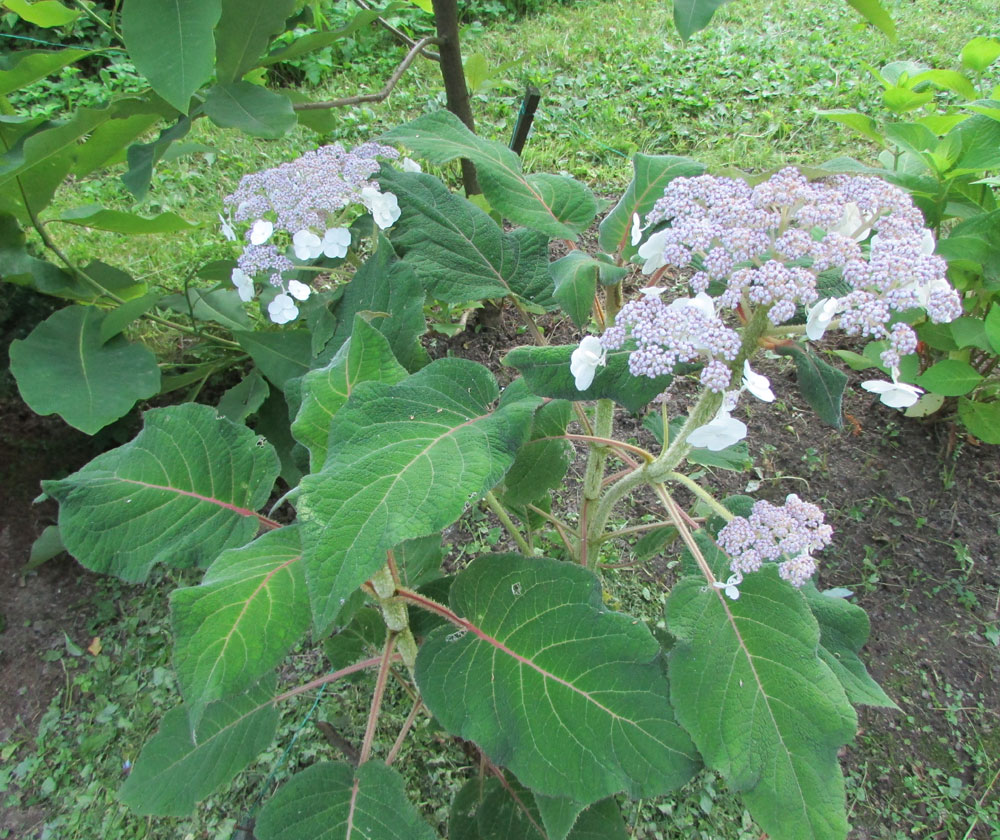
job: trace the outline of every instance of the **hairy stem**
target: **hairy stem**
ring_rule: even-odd
[[[379,669],[360,755],[359,766],[364,764],[370,757],[382,701],[392,660],[392,653],[396,640],[396,633],[390,632],[387,638],[385,647],[379,663]]]
[[[495,514],[514,541],[522,553],[528,556],[532,556],[532,550],[504,507],[495,496],[492,491],[488,491],[485,496],[485,500],[491,511]]]
[[[583,485],[580,516],[582,537],[580,563],[592,569],[596,567],[599,554],[599,543],[593,539],[594,533],[590,524],[590,512],[597,503],[600,497],[606,462],[611,450],[607,445],[590,442],[590,446]],[[594,437],[607,439],[611,438],[613,431],[614,405],[610,399],[599,399],[595,408]]]

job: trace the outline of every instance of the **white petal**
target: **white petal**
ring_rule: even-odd
[[[745,360],[744,367],[743,387],[760,400],[767,402],[771,402],[775,400],[775,396],[770,386],[769,379],[765,376],[754,372],[750,367],[749,360]]]
[[[301,260],[306,260],[315,259],[322,251],[322,243],[319,237],[314,233],[306,228],[293,235],[293,245],[295,256]]]
[[[813,341],[821,339],[826,330],[835,317],[840,307],[840,301],[836,298],[827,298],[819,301],[809,309],[806,328],[806,336]]]
[[[650,286],[651,287],[646,287],[639,290],[641,294],[648,298],[659,299],[662,294],[667,290],[666,287],[662,287]]]
[[[422,168],[418,163],[408,157],[404,157],[401,163],[401,167],[404,172],[410,172],[417,173],[422,172]]]
[[[664,230],[652,236],[638,248],[638,256],[645,260],[642,270],[643,273],[649,275],[666,264],[663,255],[664,244],[669,230]]]
[[[897,382],[887,382],[876,380],[870,380],[862,383],[864,389],[880,395],[880,401],[888,407],[897,408],[908,408],[917,402],[923,390],[910,384]]]
[[[645,229],[641,225],[638,213],[633,213],[632,217],[631,238],[631,245],[634,247],[638,245]]]
[[[293,320],[298,317],[299,311],[292,298],[288,294],[280,293],[268,304],[268,312],[269,316],[274,323],[283,324]]]
[[[715,302],[713,298],[705,292],[700,292],[692,299],[690,299],[690,305],[702,311],[708,318],[715,318]]]
[[[299,281],[291,280],[288,284],[288,293],[294,298],[300,301],[307,300],[312,291],[311,287]]]
[[[396,196],[392,193],[381,193],[376,187],[366,187],[361,190],[362,202],[370,211],[376,224],[383,230],[389,227],[399,218],[400,212]]]
[[[241,268],[235,268],[231,275],[231,281],[236,288],[240,299],[244,302],[249,302],[254,297],[254,285],[252,280]]]
[[[924,255],[930,255],[934,253],[935,245],[935,240],[933,234],[929,229],[924,229],[921,244],[921,253]]]
[[[273,231],[273,224],[267,220],[262,219],[256,221],[252,227],[250,233],[250,242],[254,245],[261,245],[269,239]]]
[[[328,229],[325,233],[322,242],[322,252],[329,258],[340,258],[346,256],[348,250],[351,244],[351,234],[348,228],[342,227]]]
[[[221,231],[225,239],[229,241],[236,241],[237,237],[235,232],[230,222],[220,213],[218,217],[220,221],[220,225]]]
[[[599,339],[593,336],[586,336],[581,342],[579,347],[574,350],[571,356],[570,368],[575,380],[575,385],[578,390],[586,390],[592,383],[598,366],[606,365],[606,352],[600,343]]]
[[[745,424],[731,416],[726,412],[721,412],[715,419],[695,430],[688,437],[688,443],[692,446],[698,448],[705,448],[711,451],[719,451],[733,445],[747,437],[747,428]]]

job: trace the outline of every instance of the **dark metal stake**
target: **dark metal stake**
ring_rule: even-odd
[[[520,155],[525,144],[540,98],[540,91],[535,87],[529,84],[522,102],[509,146],[511,150]]]

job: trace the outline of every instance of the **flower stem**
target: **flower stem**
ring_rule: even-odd
[[[589,513],[600,497],[606,463],[611,450],[607,445],[591,442],[584,478],[580,517],[582,538],[580,563],[592,569],[596,568],[599,554],[599,543],[593,539],[594,532],[589,525]],[[599,399],[595,408],[594,437],[609,439],[613,431],[614,404],[610,399]]]
[[[728,521],[734,518],[734,514],[725,507],[695,481],[688,476],[675,471],[668,474],[668,478],[685,486],[702,501],[706,503],[716,513],[724,518]]]
[[[514,541],[522,553],[530,557],[534,553],[504,507],[495,496],[492,491],[488,491],[484,498],[491,511],[495,514]]]

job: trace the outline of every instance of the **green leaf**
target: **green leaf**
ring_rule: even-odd
[[[185,316],[192,316],[197,320],[214,322],[234,331],[247,330],[253,325],[245,310],[245,305],[236,290],[231,288],[208,290],[189,287],[185,292],[164,297],[161,301],[161,305]],[[255,335],[272,335],[260,333]]]
[[[565,256],[549,264],[549,271],[555,284],[553,296],[578,327],[582,327],[590,321],[601,263],[580,250],[572,250]]]
[[[977,114],[955,127],[949,136],[956,136],[961,143],[961,151],[949,175],[956,176],[967,174],[981,174],[988,170],[1000,168],[1000,122],[983,115]]]
[[[100,325],[100,342],[105,343],[122,332],[127,327],[155,306],[161,298],[161,292],[149,292],[140,297],[127,301],[105,315]]]
[[[1000,39],[979,36],[973,38],[965,44],[961,51],[961,60],[962,66],[977,73],[981,73],[1000,57]]]
[[[93,289],[54,264],[30,255],[26,248],[26,238],[16,218],[11,214],[0,212],[0,277],[3,281],[31,287],[45,294],[77,300],[94,300],[97,295]]]
[[[171,233],[186,231],[199,227],[196,223],[188,222],[173,212],[162,212],[151,218],[147,218],[128,212],[106,209],[98,205],[88,205],[64,210],[56,217],[58,221],[89,228],[127,234],[148,234]]]
[[[633,376],[629,371],[628,360],[631,351],[627,349],[607,352],[607,366],[597,368],[593,384],[584,391],[577,390],[570,368],[570,358],[575,346],[526,347],[512,349],[502,360],[503,364],[518,369],[523,375],[533,393],[539,396],[577,401],[609,398],[636,414],[668,386],[673,377],[665,376],[654,379]]]
[[[641,222],[652,209],[656,201],[662,197],[666,186],[676,177],[694,177],[705,173],[704,165],[688,158],[669,155],[654,156],[635,154],[632,159],[634,173],[633,178],[620,200],[600,224],[598,242],[601,249],[612,254],[621,253],[625,259],[630,259],[637,250],[631,243],[631,231],[633,214],[638,214]]]
[[[321,469],[326,459],[328,440],[332,418],[346,402],[357,385],[365,381],[376,381],[394,384],[406,378],[408,372],[396,361],[386,338],[358,314],[355,318],[352,335],[325,367],[307,372],[301,384],[302,402],[291,428],[293,436],[309,450],[313,472]]]
[[[884,146],[884,139],[875,121],[864,113],[843,109],[816,110],[817,115],[838,123],[848,126],[861,134],[867,139],[881,147]]]
[[[216,51],[216,74],[219,82],[225,83],[239,80],[257,64],[258,60],[264,53],[272,37],[285,31],[285,21],[295,11],[296,0],[222,0],[221,16],[214,32]]]
[[[988,341],[994,353],[1000,354],[1000,302],[996,302],[990,309],[983,322],[984,327]]]
[[[118,794],[118,798],[139,815],[184,816],[192,814],[197,803],[229,782],[270,744],[277,729],[278,713],[272,702],[277,682],[272,675],[245,694],[214,703],[206,709],[194,736],[185,706],[174,708],[163,717],[157,734],[146,743],[133,768]]]
[[[990,352],[991,348],[984,319],[970,316],[961,316],[950,323],[951,331],[957,346],[961,349],[972,347]]]
[[[730,0],[674,0],[673,9],[674,22],[682,39],[686,41],[694,34],[707,26],[716,10]]]
[[[347,626],[339,630],[324,641],[323,650],[333,670],[340,670],[370,657],[379,655],[384,648],[387,627],[379,611],[372,607],[360,608]],[[359,678],[359,674],[349,675],[346,679]]]
[[[930,391],[947,397],[964,396],[976,388],[983,379],[982,375],[966,362],[955,359],[944,359],[934,364],[914,380],[916,384]]]
[[[257,64],[267,66],[281,62],[287,62],[313,51],[324,48],[373,23],[378,17],[391,15],[398,10],[407,7],[405,2],[391,2],[382,8],[366,9],[356,12],[353,18],[344,26],[336,30],[320,31],[297,37],[288,45],[269,54]]]
[[[22,572],[27,572],[37,568],[49,560],[66,551],[57,525],[50,525],[45,527],[41,534],[32,544],[28,560],[22,568]]]
[[[402,776],[380,761],[369,761],[356,769],[345,763],[318,763],[294,775],[261,809],[254,831],[257,840],[359,840],[364,837],[373,840],[435,840],[436,834],[422,819],[416,809],[406,796]]]
[[[863,371],[877,366],[873,361],[866,357],[853,351],[845,350],[833,350],[831,353],[840,359],[854,371]]]
[[[221,0],[125,0],[122,10],[122,35],[127,50],[136,67],[159,95],[183,114],[188,114],[191,97],[212,76],[215,60],[215,45],[213,30],[221,15]]]
[[[170,596],[171,616],[175,640],[173,662],[191,724],[196,726],[208,703],[239,693],[277,666],[310,625],[309,605],[301,562],[301,545],[297,527],[286,527],[266,533],[245,547],[226,550],[208,568],[200,585],[175,589]]]
[[[451,112],[442,110],[421,117],[405,125],[391,130],[383,136],[383,140],[404,145],[432,163],[440,165],[463,156],[476,164],[480,185],[486,198],[495,210],[515,223],[543,232],[552,237],[573,239],[590,225],[597,212],[597,202],[588,186],[568,177],[546,174],[526,175],[522,172],[520,157],[501,143],[483,139],[475,135]]]
[[[219,402],[217,408],[219,414],[236,423],[241,423],[249,416],[257,412],[270,393],[269,387],[261,374],[256,369],[251,371],[242,381],[225,392]]]
[[[102,313],[92,307],[72,306],[57,311],[34,329],[27,339],[12,341],[10,348],[11,370],[17,382],[22,398],[38,414],[58,414],[69,424],[91,435],[126,414],[138,400],[154,396],[160,389],[160,375],[155,356],[144,346],[130,343],[119,337],[103,342],[101,337]]]
[[[740,598],[734,602],[699,578],[684,578],[673,588],[667,603],[667,629],[678,639],[670,655],[671,698],[682,726],[691,734],[708,767],[722,773],[731,789],[741,791],[753,817],[774,840],[843,840],[848,830],[843,782],[837,758],[839,748],[854,737],[858,720],[837,678],[817,656],[821,632],[801,593],[779,578],[775,564],[766,564],[760,571],[747,576],[740,587]]]
[[[71,48],[65,48],[57,51],[34,50],[20,51],[4,57],[4,61],[0,62],[0,96],[25,87],[87,56],[91,55],[93,51]]]
[[[337,324],[333,336],[319,357],[319,362],[328,362],[350,336],[357,313],[375,313],[371,322],[388,340],[394,356],[406,369],[412,372],[423,366],[428,360],[426,352],[419,343],[419,338],[427,329],[423,313],[424,295],[422,285],[411,267],[398,261],[388,240],[380,235],[377,251],[358,269],[336,307]]]
[[[540,407],[534,416],[528,440],[519,452],[504,480],[502,498],[505,505],[521,506],[535,501],[561,484],[576,454],[572,446],[567,440],[553,439],[565,435],[572,411],[571,403],[562,400],[553,400]],[[523,380],[519,379],[504,391],[504,398],[508,399],[511,391],[520,387],[528,394]]]
[[[287,97],[246,81],[236,81],[213,85],[207,92],[204,105],[206,114],[218,125],[227,128],[235,128],[249,135],[269,139],[279,139],[295,126],[297,118]]]
[[[539,794],[570,797],[576,802],[590,803],[624,790],[634,798],[660,795],[687,782],[699,765],[688,736],[675,723],[661,650],[643,623],[603,607],[599,580],[585,568],[552,560],[508,554],[479,557],[455,579],[450,591],[450,608],[463,619],[458,632],[450,625],[431,632],[418,653],[416,674],[422,697],[440,723],[453,733],[477,743],[494,762],[510,768],[523,783]]]
[[[879,0],[847,0],[848,4],[857,11],[871,24],[880,30],[892,41],[897,41],[895,25],[891,17],[886,11]]]
[[[506,234],[489,215],[464,198],[450,192],[440,180],[428,174],[401,172],[385,166],[379,178],[381,187],[398,195],[402,215],[390,232],[393,247],[404,263],[413,267],[425,288],[436,299],[451,303],[460,303],[515,294],[527,300],[550,298],[551,284],[547,272],[548,260],[546,239],[537,233],[526,238],[523,233]]]
[[[797,345],[787,345],[775,349],[778,354],[793,356],[796,364],[799,388],[802,395],[823,421],[837,429],[842,428],[843,422],[841,412],[843,394],[847,383],[847,376],[843,372],[832,367],[810,352]]]
[[[803,589],[808,605],[820,628],[820,638],[819,657],[828,665],[843,687],[852,704],[897,709],[896,705],[870,676],[858,654],[868,639],[870,631],[870,622],[864,610],[842,598],[822,593],[810,582]]]
[[[926,81],[934,86],[955,93],[964,99],[969,100],[975,99],[977,94],[974,86],[968,78],[957,70],[930,69],[914,75],[909,81],[910,85],[915,86]]]
[[[1000,444],[1000,402],[980,402],[961,397],[958,402],[958,411],[959,417],[971,434],[988,444]]]
[[[154,564],[165,561],[173,567],[208,564],[224,549],[242,545],[252,539],[262,522],[255,511],[267,501],[277,475],[277,458],[272,448],[246,428],[218,416],[213,408],[192,403],[146,412],[144,428],[132,442],[99,456],[66,479],[43,482],[43,489],[60,503],[59,524],[67,550],[90,570],[114,574],[127,581],[143,581]]]
[[[284,389],[289,380],[303,375],[310,370],[311,350],[311,338],[308,330],[295,329],[278,332],[234,331],[233,336],[243,349],[249,354],[263,374],[280,389]]]
[[[25,0],[4,0],[3,5],[27,22],[42,28],[52,28],[66,25],[71,23],[81,15],[81,11],[68,8],[56,0],[36,0],[30,3]]]
[[[191,129],[191,119],[181,116],[174,125],[162,130],[156,140],[146,144],[134,144],[127,149],[128,170],[122,176],[122,182],[139,201],[145,197],[152,177],[153,168],[174,142],[183,138]]]
[[[332,420],[327,457],[322,472],[303,478],[297,511],[303,524],[306,570],[316,629],[320,632],[330,624],[347,597],[385,563],[385,551],[406,539],[436,533],[456,520],[471,500],[482,496],[504,477],[525,437],[538,400],[533,398],[489,410],[499,391],[487,369],[459,358],[439,359],[395,386],[377,382],[361,383]]]

